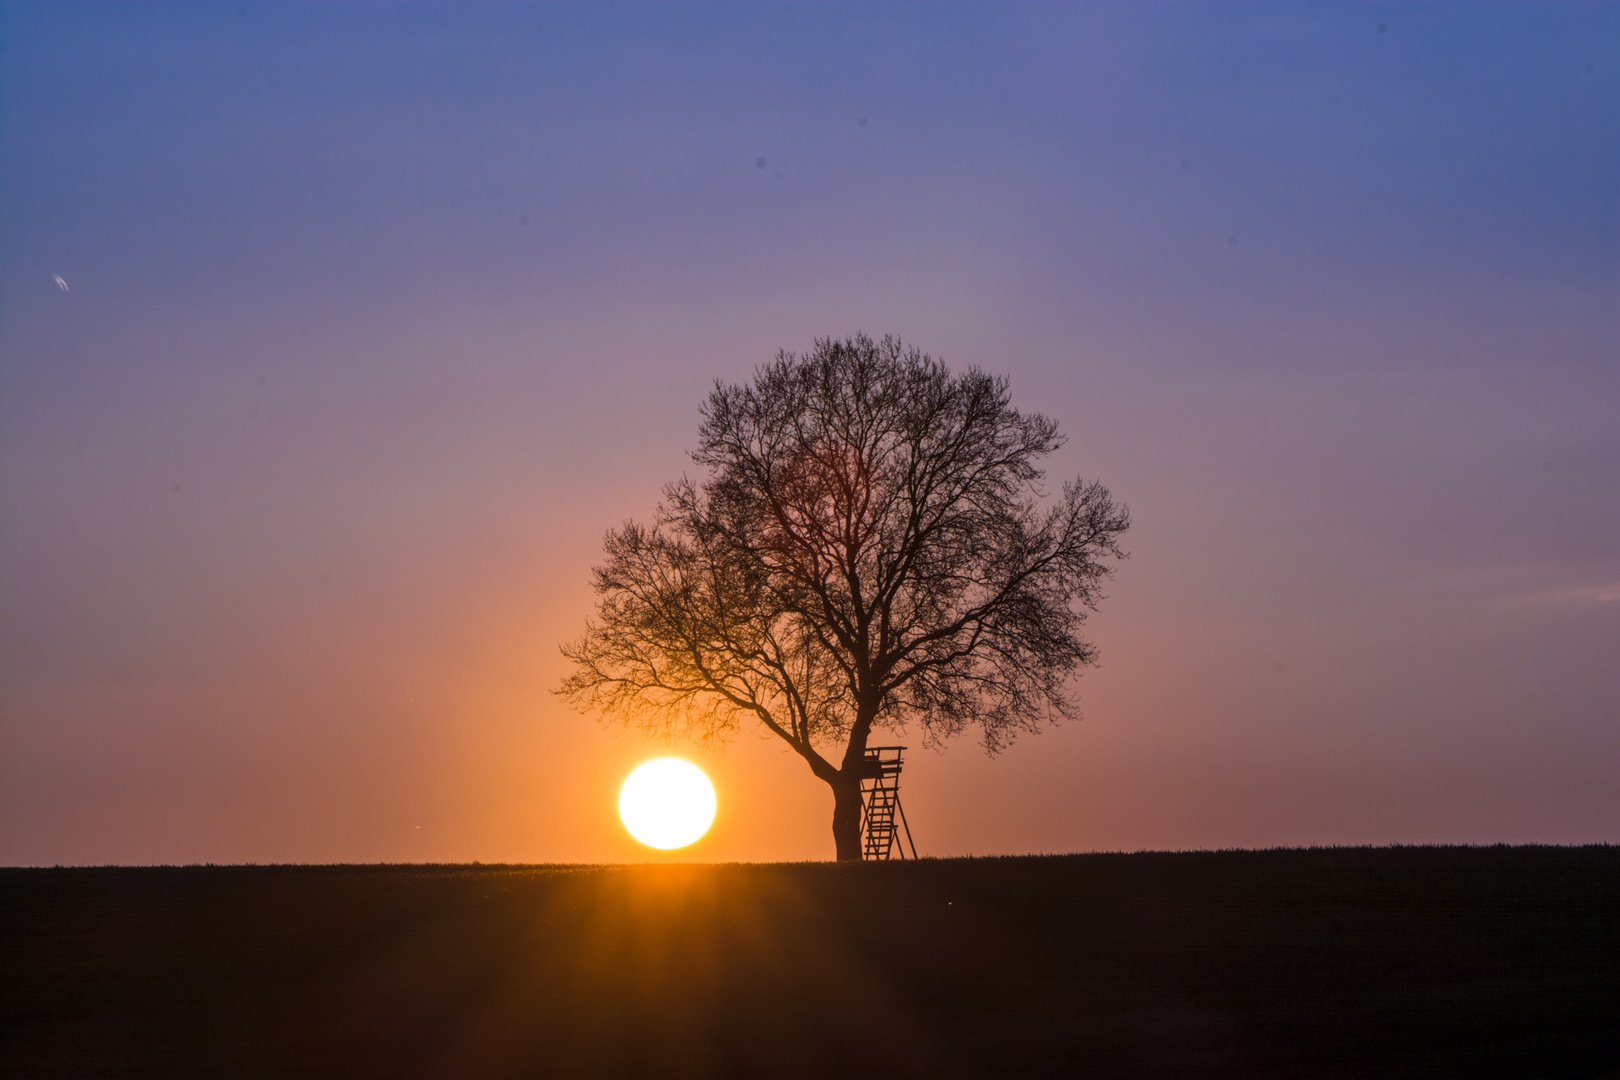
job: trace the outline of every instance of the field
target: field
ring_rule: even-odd
[[[404,866],[0,870],[0,1075],[8,1077],[866,1077],[1543,1077],[1620,1076],[1620,847],[1337,849],[923,861],[919,863],[608,867]]]

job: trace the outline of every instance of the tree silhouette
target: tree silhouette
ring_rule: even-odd
[[[838,859],[859,859],[862,761],[872,732],[916,726],[929,746],[975,727],[992,754],[1020,733],[1073,714],[1065,683],[1097,654],[1080,633],[1130,522],[1100,482],[1071,482],[1043,509],[1039,460],[1062,444],[1054,421],[1010,407],[1006,380],[972,369],[954,376],[942,363],[890,336],[876,343],[866,336],[819,340],[807,355],[783,352],[747,385],[717,384],[703,408],[695,460],[709,475],[670,484],[651,526],[630,522],[605,537],[605,562],[593,572],[599,607],[584,636],[562,649],[575,666],[559,690],[579,704],[666,739],[723,740],[744,724],[761,723],[799,754],[834,795],[833,831]]]

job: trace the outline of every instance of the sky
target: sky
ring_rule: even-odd
[[[1006,375],[1015,405],[1052,416],[1068,438],[1047,479],[1100,478],[1134,515],[1129,551],[1087,627],[1102,659],[1074,685],[1083,716],[988,757],[971,736],[932,751],[913,732],[901,791],[923,855],[1393,843],[1620,842],[1620,5],[1608,4],[248,4],[0,4],[0,864],[448,861],[585,862],[660,859],[624,833],[614,800],[629,769],[670,749],[575,711],[553,692],[593,604],[588,580],[607,528],[650,516],[664,484],[691,472],[699,407],[712,386],[820,337],[894,333],[945,361]],[[783,745],[746,733],[722,749],[675,748],[713,776],[721,808],[709,837],[674,857],[704,861],[831,858],[831,794]]]

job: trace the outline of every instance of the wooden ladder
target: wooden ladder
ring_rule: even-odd
[[[864,755],[862,782],[862,851],[864,859],[888,860],[897,849],[901,858],[905,858],[905,846],[910,845],[912,859],[918,858],[899,797],[899,778],[903,761],[904,746],[868,747]],[[906,845],[898,844],[897,824],[904,829]]]

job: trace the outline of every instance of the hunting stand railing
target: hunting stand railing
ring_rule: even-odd
[[[899,796],[899,780],[905,746],[867,747],[864,755],[862,782],[862,851],[864,859],[888,860],[895,850],[905,859],[905,847],[909,845],[912,859],[918,858]],[[906,845],[898,844],[897,822],[904,829]]]

